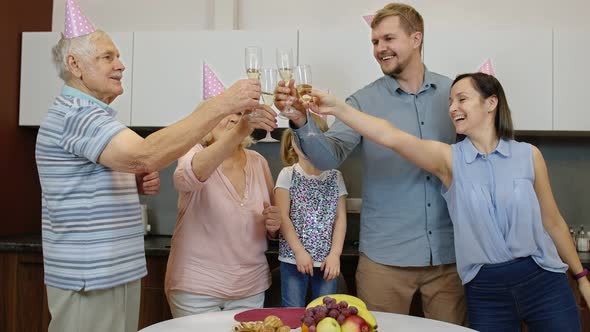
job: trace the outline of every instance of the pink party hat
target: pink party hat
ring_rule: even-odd
[[[493,67],[491,59],[486,59],[483,64],[479,67],[478,72],[480,72],[493,76],[495,76],[495,72]]]
[[[96,30],[90,21],[84,16],[75,0],[66,0],[65,13],[65,18],[64,37],[69,39],[90,34],[96,31]]]
[[[370,26],[375,15],[364,15],[363,18],[368,25]]]
[[[210,98],[216,96],[221,93],[226,89],[214,72],[210,68],[206,63],[203,63],[203,101]]]

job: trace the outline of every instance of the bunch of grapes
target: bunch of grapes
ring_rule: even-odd
[[[358,314],[358,309],[354,306],[349,306],[346,301],[337,302],[336,300],[330,297],[324,297],[323,300],[324,305],[320,305],[306,309],[304,316],[301,319],[302,323],[308,327],[309,332],[316,332],[316,324],[324,318],[329,317],[336,319],[339,324],[343,324],[344,320],[349,316]]]

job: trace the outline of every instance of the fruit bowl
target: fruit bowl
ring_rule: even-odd
[[[307,305],[304,315],[301,319],[302,324],[301,329],[302,332],[377,332],[377,323],[375,318],[372,313],[368,310],[365,303],[358,298],[350,295],[342,294],[333,294],[320,297],[314,300]]]

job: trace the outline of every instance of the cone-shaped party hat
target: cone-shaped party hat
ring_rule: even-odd
[[[492,64],[491,59],[486,59],[483,64],[479,67],[478,72],[480,72],[493,76],[495,76],[495,72]]]
[[[206,63],[203,63],[203,101],[210,98],[216,96],[221,93],[226,89],[214,72],[210,68]]]
[[[92,33],[96,30],[90,21],[84,16],[75,0],[66,0],[65,13],[64,36],[66,38],[73,38],[86,35]]]
[[[363,18],[368,25],[371,26],[372,21],[374,17],[374,15],[364,15]]]

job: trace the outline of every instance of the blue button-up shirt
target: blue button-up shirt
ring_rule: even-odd
[[[317,168],[324,170],[338,167],[356,146],[360,144],[363,170],[363,202],[361,214],[360,245],[359,250],[372,260],[385,265],[402,266],[423,266],[455,263],[452,226],[445,202],[440,193],[442,184],[435,176],[417,167],[393,151],[363,138],[349,127],[337,119],[328,132],[323,135],[308,135],[308,131],[320,133],[312,120],[307,125],[294,130],[296,143]],[[405,92],[396,80],[389,76],[384,76],[358,91],[347,99],[347,103],[358,110],[387,120],[400,129],[420,138],[454,143],[456,137],[454,128],[448,114],[449,96],[451,82],[448,78],[425,70],[424,83],[416,94]]]
[[[464,284],[472,280],[477,274],[483,264],[500,263],[523,257],[531,256],[541,268],[554,272],[565,272],[568,267],[561,260],[553,242],[545,230],[542,221],[540,208],[534,187],[534,171],[531,144],[513,141],[500,140],[498,146],[487,156],[479,152],[467,137],[464,141],[453,145],[453,180],[448,190],[443,190],[454,225],[457,257],[457,270]]]

